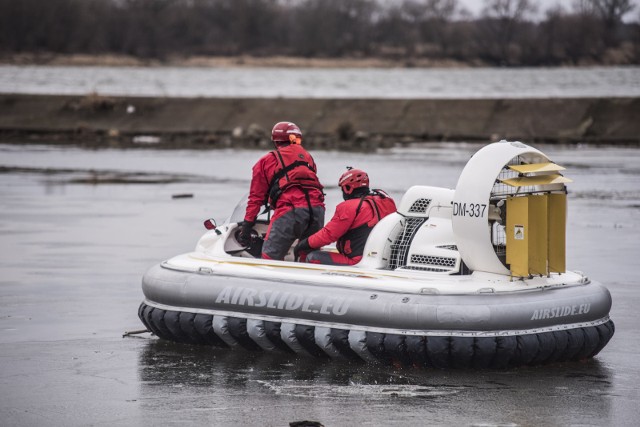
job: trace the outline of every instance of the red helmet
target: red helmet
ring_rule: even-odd
[[[355,189],[369,186],[369,178],[367,173],[362,170],[358,169],[349,168],[340,178],[338,184],[341,188],[343,192],[348,195],[352,193]]]
[[[302,139],[302,135],[301,131],[297,125],[293,123],[289,122],[279,122],[274,125],[272,132],[272,141],[284,143],[287,142],[298,144],[301,144]]]

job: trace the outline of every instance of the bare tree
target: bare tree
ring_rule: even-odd
[[[602,24],[596,16],[591,14],[569,14],[559,7],[547,12],[546,19],[539,24],[537,43],[540,50],[539,63],[551,65],[591,63],[596,62],[603,55],[605,48],[603,37],[604,30]]]
[[[485,4],[482,12],[483,22],[483,35],[485,39],[482,41],[488,51],[488,56],[499,60],[500,63],[509,64],[517,61],[518,53],[511,52],[516,49],[514,42],[519,33],[522,33],[521,25],[527,16],[536,12],[538,8],[529,0],[485,0]]]
[[[514,21],[514,22],[521,21],[527,17],[527,15],[537,12],[537,7],[529,0],[485,0],[485,4],[481,15],[501,20]]]
[[[294,11],[296,18],[294,27],[285,30],[293,32],[295,36],[292,41],[294,53],[306,56],[343,56],[349,54],[358,54],[369,53],[372,35],[371,31],[373,18],[378,4],[373,0],[304,0]],[[276,29],[281,32],[285,29]]]
[[[587,15],[593,15],[599,17],[604,26],[605,32],[605,43],[609,46],[617,45],[619,41],[616,33],[622,22],[623,17],[634,9],[634,6],[630,0],[575,0],[574,5],[574,9],[578,14]]]
[[[457,0],[427,0],[425,8],[425,21],[422,25],[422,31],[428,40],[432,42],[439,47],[440,56],[448,56],[452,39],[452,29],[451,22],[459,7]]]
[[[633,10],[635,6],[632,4],[631,0],[576,0],[574,3],[574,9],[580,13],[594,13],[601,17],[605,23],[610,26],[614,26],[620,23],[625,15]]]
[[[387,8],[377,21],[374,27],[374,38],[378,53],[386,57],[392,57],[397,59],[403,57],[411,57],[415,55],[417,46],[420,40],[420,36],[418,30],[418,23],[423,17],[424,10],[416,1],[408,0],[398,4],[393,4]]]
[[[428,0],[426,6],[427,16],[443,21],[450,21],[459,8],[458,0]]]

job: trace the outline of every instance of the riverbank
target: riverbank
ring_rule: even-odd
[[[193,67],[216,68],[317,68],[321,69],[362,68],[459,68],[490,67],[491,65],[480,60],[466,61],[460,61],[455,59],[417,58],[351,57],[322,58],[291,56],[253,56],[249,55],[227,56],[169,56],[163,60],[115,54],[94,55],[84,54],[58,54],[46,53],[28,53],[1,55],[0,60],[0,65],[37,66],[80,66],[125,67]],[[602,65],[618,65],[616,64],[600,64],[595,62],[590,64],[580,64],[585,66]]]
[[[69,143],[92,147],[125,147],[149,145],[159,148],[199,148],[266,147],[270,145],[269,132],[273,123],[286,119],[294,121],[303,129],[307,147],[323,149],[366,150],[418,141],[494,141],[504,139],[519,140],[530,143],[611,143],[640,144],[640,98],[504,99],[416,99],[404,100],[382,99],[311,99],[112,97],[94,94],[80,96],[2,94],[0,98],[0,142],[36,142]]]
[[[214,68],[302,68],[333,69],[354,68],[358,69],[373,68],[385,69],[398,68],[476,68],[496,67],[495,65],[478,58],[463,60],[452,58],[437,58],[402,56],[359,57],[355,56],[335,57],[310,57],[275,55],[269,56],[236,55],[232,56],[182,56],[170,55],[163,59],[147,58],[121,54],[63,54],[48,52],[34,52],[30,53],[0,54],[0,65],[33,66],[90,66],[113,67],[191,67]],[[561,68],[573,68],[607,66],[630,66],[639,65],[633,59],[633,44],[627,43],[620,48],[610,49],[600,58],[584,58],[577,62],[568,60],[555,66]]]

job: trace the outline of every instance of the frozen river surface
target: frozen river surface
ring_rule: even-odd
[[[640,97],[640,67],[538,68],[411,69],[381,69],[242,68],[96,67],[0,66],[0,93],[47,94],[65,94],[82,95],[94,92],[110,95],[133,96],[206,97],[244,97],[409,99],[526,98],[623,97]]]
[[[211,216],[223,221],[249,184],[250,168],[262,153],[258,151],[220,151],[88,150],[67,147],[0,145],[0,394],[0,417],[2,426],[147,425],[187,424],[285,426],[296,420],[318,420],[327,426],[378,425],[563,425],[635,426],[639,418],[640,344],[639,321],[640,291],[634,269],[640,254],[640,149],[601,147],[539,147],[567,169],[566,175],[574,180],[569,193],[568,266],[582,271],[611,289],[616,333],[606,349],[589,362],[496,371],[439,371],[355,365],[250,353],[222,351],[162,342],[152,337],[122,338],[123,331],[143,328],[136,315],[142,296],[139,279],[148,267],[173,255],[190,251],[203,230],[202,220]],[[465,163],[478,146],[429,144],[364,154],[315,152],[321,178],[328,186],[328,213],[340,198],[334,182],[347,164],[369,170],[374,186],[388,190],[397,200],[410,185],[423,184],[453,188]],[[192,193],[194,198],[172,199],[178,193]]]

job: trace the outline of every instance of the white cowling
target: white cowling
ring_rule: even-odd
[[[489,223],[489,216],[494,210],[490,203],[491,193],[497,178],[504,167],[517,157],[528,163],[537,163],[549,160],[542,152],[519,142],[511,142],[501,141],[484,147],[474,154],[463,170],[459,178],[453,198],[452,225],[458,249],[466,265],[472,270],[508,275],[511,273],[499,259],[492,244]]]

